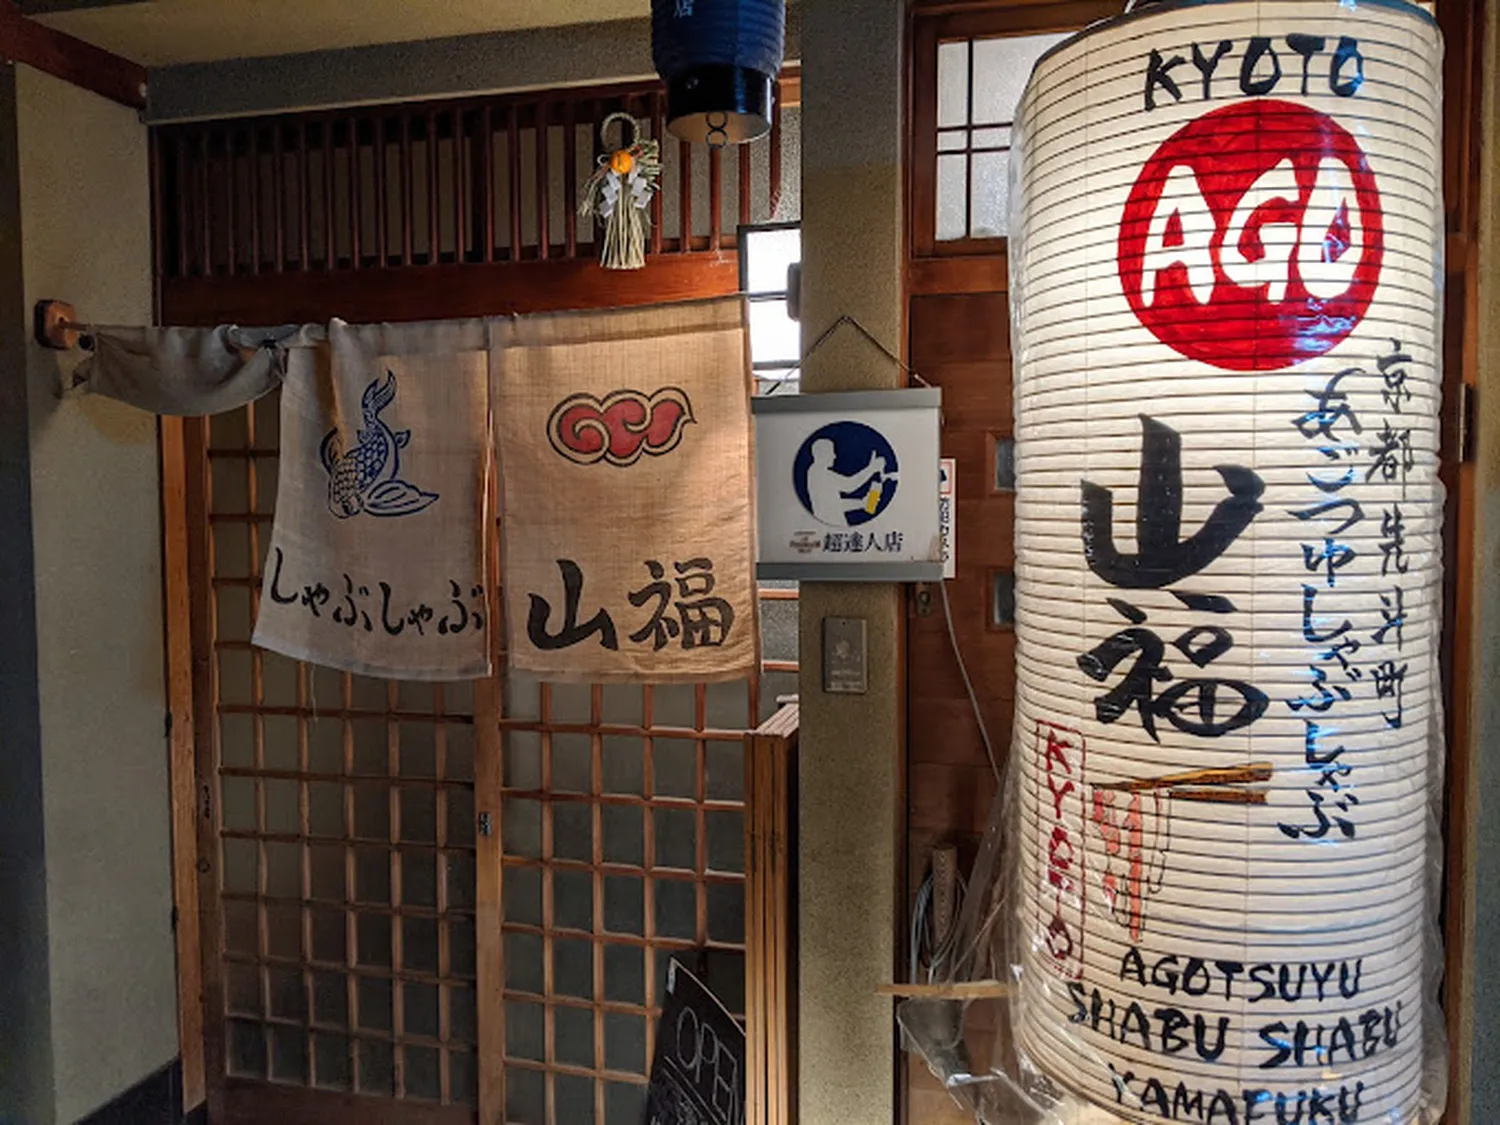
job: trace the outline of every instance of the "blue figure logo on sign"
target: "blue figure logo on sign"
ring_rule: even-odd
[[[834,528],[857,527],[877,518],[888,508],[896,493],[899,468],[894,450],[887,439],[876,430],[859,422],[841,421],[822,426],[804,441],[792,463],[794,489],[804,508],[821,523]]]

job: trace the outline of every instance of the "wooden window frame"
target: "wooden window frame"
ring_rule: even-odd
[[[908,69],[908,150],[907,186],[911,257],[920,258],[954,258],[1002,255],[1008,242],[1004,237],[966,238],[939,242],[936,237],[936,177],[938,146],[936,62],[939,44],[951,41],[1061,33],[1076,30],[1095,20],[1120,13],[1120,4],[1089,0],[1061,0],[1030,3],[937,3],[913,5],[909,30]]]
[[[742,252],[739,256],[738,280],[739,289],[748,303],[780,301],[786,304],[791,315],[791,279],[787,278],[782,289],[751,292],[749,281],[749,263]],[[736,231],[736,249],[745,247],[747,237],[761,232],[795,230],[800,232],[802,225],[800,220],[787,221],[773,221],[757,224],[742,223]],[[758,382],[761,377],[758,372],[767,371],[799,370],[801,361],[800,356],[795,356],[785,363],[774,360],[752,360],[752,373]]]

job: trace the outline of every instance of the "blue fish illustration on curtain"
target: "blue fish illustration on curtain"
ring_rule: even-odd
[[[396,399],[395,373],[388,371],[384,382],[377,378],[369,383],[362,396],[362,425],[353,448],[346,452],[337,426],[324,437],[320,447],[320,460],[329,477],[328,508],[340,520],[363,513],[378,517],[395,517],[416,514],[439,500],[438,494],[425,491],[399,478],[399,451],[411,441],[411,430],[393,431],[379,416]]]

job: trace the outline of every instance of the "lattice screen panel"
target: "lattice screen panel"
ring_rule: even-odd
[[[472,685],[389,683],[303,665],[249,645],[275,497],[278,401],[272,395],[247,410],[215,417],[210,425],[210,524],[219,736],[218,791],[225,1062],[230,1076],[394,1098],[474,1106],[477,1098],[474,734]]]
[[[736,225],[778,217],[782,195],[782,94],[778,92],[772,135],[765,143],[712,153],[665,137],[665,89],[657,82],[633,82],[604,87],[584,87],[441,101],[401,107],[372,107],[162,126],[158,130],[158,274],[173,279],[310,270],[349,271],[364,269],[596,256],[594,223],[578,216],[578,203],[604,149],[598,127],[613,112],[629,113],[643,138],[663,139],[661,190],[652,200],[651,253],[726,249],[734,245]],[[620,143],[616,125],[609,143]]]
[[[669,959],[675,953],[701,972],[736,1014],[743,1017],[745,924],[745,730],[756,722],[747,684],[636,687],[549,685],[512,679],[507,685],[503,796],[506,1118],[518,1125],[638,1125]]]
[[[762,590],[765,671],[756,683],[632,687],[547,684],[511,677],[504,683],[500,796],[490,821],[504,853],[499,949],[477,948],[476,869],[476,725],[474,684],[389,683],[306,665],[252,648],[250,640],[275,504],[279,401],[273,394],[252,407],[209,420],[207,526],[216,754],[210,779],[218,856],[218,962],[223,1010],[209,1012],[210,1036],[221,1026],[224,1072],[231,1078],[421,1103],[476,1107],[482,1082],[476,984],[481,956],[496,959],[504,991],[502,1027],[486,1028],[484,1045],[504,1070],[505,1120],[511,1125],[638,1125],[670,955],[681,955],[743,1019],[745,1003],[745,736],[796,690],[796,590]]]

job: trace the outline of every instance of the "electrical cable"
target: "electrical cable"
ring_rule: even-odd
[[[932,874],[930,868],[919,890],[913,907],[909,935],[909,962],[908,983],[919,983],[927,925],[927,916],[932,896],[933,884]]]
[[[947,934],[941,943],[934,941],[938,920],[931,914],[935,891],[933,871],[930,866],[918,893],[913,907],[909,938],[909,982],[914,983],[939,983],[950,976],[945,972],[958,940],[957,930],[967,889],[964,879],[958,878],[955,883],[952,916],[948,919]]]
[[[998,784],[1003,785],[1003,778],[982,711],[959,645],[949,597],[945,583],[940,580],[939,585],[950,642],[971,704],[988,759]]]
[[[961,877],[956,881],[954,909],[946,937],[940,946],[934,946],[930,913],[933,896],[933,876],[930,867],[913,906],[910,937],[909,980],[917,983],[924,963],[927,967],[927,983],[935,981],[953,953],[957,940],[957,920],[961,915],[967,886]],[[836,320],[816,338],[799,360],[766,394],[773,395],[790,382],[791,377],[843,327],[850,327],[900,369],[914,382],[924,387],[933,386],[853,317],[846,314]],[[1004,780],[983,713],[960,647],[946,585],[941,579],[938,583],[950,643],[970,702],[990,766],[998,783],[1003,786]]]

